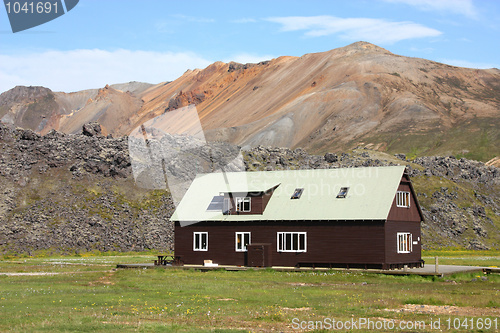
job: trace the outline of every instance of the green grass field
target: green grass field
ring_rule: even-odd
[[[500,324],[500,275],[462,274],[442,278],[410,276],[391,276],[341,271],[320,270],[307,272],[277,272],[270,270],[228,272],[220,270],[207,272],[190,270],[155,268],[151,269],[115,269],[117,263],[137,263],[150,262],[155,258],[150,254],[130,254],[117,256],[90,256],[31,258],[11,258],[0,261],[0,274],[9,273],[0,276],[0,331],[90,332],[98,331],[115,332],[134,331],[161,332],[286,332],[301,331],[309,321],[320,321],[324,324],[327,318],[344,321],[357,320],[361,318],[396,323],[396,329],[386,331],[432,331],[429,325],[439,319],[444,331],[477,331],[472,329],[446,330],[446,320],[480,319],[497,320],[497,332]],[[500,254],[496,252],[486,253],[446,251],[439,252],[423,253],[430,258],[439,253],[441,264],[446,264],[445,254],[454,261],[465,257],[470,264],[500,263]],[[427,329],[399,330],[397,324],[419,322]],[[495,332],[492,321],[489,330],[479,330]],[[366,328],[358,331],[374,331]]]
[[[484,251],[478,251],[458,249],[453,249],[451,250],[430,250],[422,252],[422,258],[426,264],[435,264],[435,257],[439,257],[439,264],[444,265],[458,265],[469,266],[492,267],[500,267],[500,251],[496,250]]]

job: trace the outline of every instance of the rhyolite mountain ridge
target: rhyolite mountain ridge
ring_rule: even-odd
[[[153,85],[136,82],[70,93],[55,92],[43,87],[16,87],[0,95],[0,121],[45,134],[54,129],[66,133],[79,133],[83,124],[93,121],[100,122],[104,133],[117,137],[129,134],[133,129],[152,118],[190,104],[195,104],[207,139],[211,141],[224,141],[244,147],[254,147],[258,145],[286,147],[293,149],[300,147],[311,153],[342,152],[359,146],[391,153],[405,153],[409,156],[446,155],[464,156],[485,162],[500,155],[500,70],[460,68],[423,59],[399,56],[370,43],[359,42],[323,53],[313,53],[298,57],[285,56],[256,64],[245,64],[216,62],[204,69],[189,70],[174,81]]]

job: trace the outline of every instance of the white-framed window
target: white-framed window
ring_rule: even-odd
[[[247,245],[250,244],[251,240],[251,233],[249,232],[236,232],[235,235],[235,250],[238,252],[246,252],[247,250]]]
[[[277,232],[277,252],[307,252],[307,232]]]
[[[402,207],[409,208],[410,206],[410,192],[404,191],[397,191],[396,199],[396,203],[397,207]]]
[[[196,251],[208,251],[208,232],[194,232],[193,235],[193,250]]]
[[[411,253],[412,251],[412,243],[413,245],[412,239],[412,235],[411,233],[403,232],[398,232],[397,235],[397,242],[398,246],[397,249],[397,253]]]
[[[243,212],[250,212],[251,210],[251,198],[249,197],[236,197],[236,211]]]

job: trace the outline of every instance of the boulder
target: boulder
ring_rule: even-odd
[[[82,132],[82,134],[91,137],[98,136],[102,136],[101,131],[101,127],[99,123],[95,122],[93,122],[83,125]]]

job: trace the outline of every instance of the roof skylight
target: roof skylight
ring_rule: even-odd
[[[291,199],[299,199],[301,196],[304,190],[304,188],[296,188],[292,196],[291,195]]]
[[[207,209],[205,210],[210,211],[222,211],[223,208],[224,196],[214,196]]]
[[[347,195],[349,188],[350,187],[341,187],[341,188],[336,198],[345,198]]]

